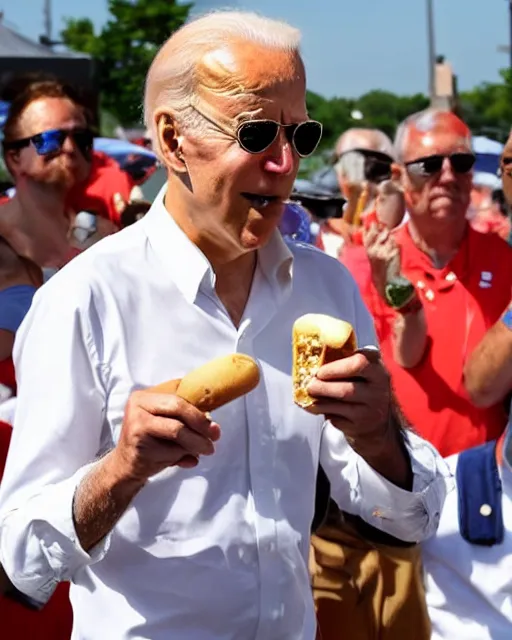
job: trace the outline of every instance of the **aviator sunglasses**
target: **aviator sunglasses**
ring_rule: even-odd
[[[455,153],[450,155],[434,155],[420,158],[411,162],[405,163],[407,170],[413,175],[429,177],[441,172],[445,157],[449,159],[453,171],[457,174],[467,174],[472,170],[476,159],[473,153]]]
[[[274,143],[282,127],[285,131],[286,138],[292,145],[299,157],[304,158],[313,154],[322,138],[322,123],[313,120],[309,120],[295,124],[283,124],[273,120],[265,119],[248,120],[239,125],[234,133],[211,118],[194,106],[189,105],[202,117],[227,135],[236,140],[242,149],[251,154],[258,154],[264,152]]]
[[[66,139],[71,137],[80,151],[85,157],[89,156],[93,146],[93,132],[86,128],[74,128],[72,129],[55,129],[47,130],[29,137],[17,140],[3,142],[3,146],[5,150],[16,150],[24,148],[32,144],[38,154],[42,156],[52,154],[60,151]]]

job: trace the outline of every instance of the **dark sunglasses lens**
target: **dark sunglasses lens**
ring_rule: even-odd
[[[422,160],[421,162],[424,173],[428,175],[432,175],[441,171],[444,159],[443,156],[432,156]]]
[[[277,137],[279,129],[279,125],[273,121],[262,121],[264,120],[255,122],[248,122],[241,125],[238,131],[238,137],[241,147],[250,153],[260,153],[269,147]]]
[[[92,150],[93,144],[93,135],[91,131],[87,130],[75,130],[72,135],[75,142],[79,150],[85,155],[89,155]]]
[[[39,155],[45,155],[54,153],[60,150],[66,136],[65,132],[61,130],[49,130],[36,135],[32,139],[33,143],[36,150]]]
[[[299,124],[294,130],[293,141],[297,154],[302,157],[306,157],[314,153],[322,137],[322,127],[320,123],[313,121],[308,121]]]
[[[475,163],[475,159],[474,155],[470,154],[453,154],[450,159],[453,170],[457,173],[463,174],[471,171]]]
[[[365,158],[365,176],[366,180],[376,183],[382,182],[391,178],[391,163],[387,163],[374,158]]]

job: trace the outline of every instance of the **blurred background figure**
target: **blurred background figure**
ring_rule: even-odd
[[[295,202],[288,202],[284,209],[279,227],[283,237],[289,240],[307,243],[311,243],[313,235],[311,230],[312,220],[311,214],[302,206]]]
[[[19,256],[30,261],[48,273],[63,266],[76,252],[70,242],[72,214],[65,201],[71,189],[87,179],[91,166],[93,135],[88,126],[86,115],[75,94],[71,88],[54,81],[45,81],[29,85],[11,104],[3,131],[3,156],[5,164],[14,181],[15,193],[0,206],[0,234],[13,248]]]

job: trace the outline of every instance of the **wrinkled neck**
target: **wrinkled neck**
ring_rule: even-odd
[[[457,253],[461,245],[467,230],[467,221],[462,225],[455,227],[455,225],[433,225],[430,220],[426,225],[420,221],[411,219],[409,222],[409,231],[414,242],[418,248],[430,257],[435,268],[442,268],[448,264],[454,257]]]

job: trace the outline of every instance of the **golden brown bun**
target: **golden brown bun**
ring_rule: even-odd
[[[292,339],[293,349],[293,362],[292,371],[294,403],[306,410],[314,406],[317,401],[308,394],[306,390],[307,386],[322,365],[351,355],[357,350],[357,342],[354,330],[350,323],[323,314],[307,314],[295,320]]]
[[[258,365],[252,358],[244,354],[231,354],[213,360],[187,374],[180,380],[172,380],[151,388],[150,391],[161,393],[173,393],[184,399],[202,411],[210,412],[252,391],[259,384],[260,376]]]

